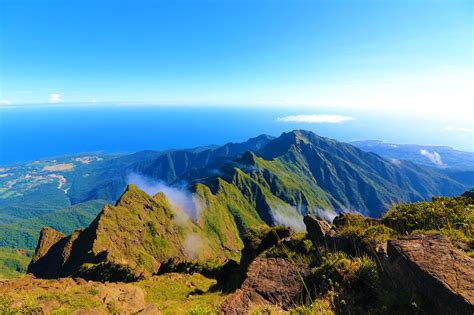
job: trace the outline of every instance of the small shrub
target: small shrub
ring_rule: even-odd
[[[413,233],[421,234],[432,233],[436,231],[449,237],[452,241],[471,242],[474,234],[474,208],[473,199],[466,197],[455,197],[451,198],[443,197],[433,197],[431,202],[420,202],[393,206],[382,218],[382,222],[386,225],[394,229],[399,233],[403,235]]]
[[[93,288],[92,287],[89,291],[90,294],[94,296],[98,295],[99,291],[97,289]]]
[[[345,214],[343,223],[342,221],[337,228],[338,235],[354,240],[356,242],[360,242],[364,244],[366,248],[372,251],[375,249],[376,245],[383,243],[390,239],[396,238],[397,232],[375,220],[358,214]]]
[[[335,314],[333,305],[330,297],[323,298],[317,299],[308,305],[304,305],[293,308],[289,310],[289,313],[293,315],[312,315],[316,314],[321,315],[333,315]]]
[[[211,306],[207,305],[208,306],[199,306],[194,308],[190,310],[185,313],[187,315],[217,315],[219,314],[219,310],[215,306]]]
[[[376,265],[374,261],[368,257],[360,257],[350,258],[345,253],[339,252],[327,253],[322,258],[322,262],[320,266],[312,270],[311,281],[315,290],[315,294],[320,297],[327,296],[328,292],[333,292],[336,309],[343,309],[355,312],[362,308],[370,309],[376,306],[378,302],[377,296],[378,292],[378,283],[379,279]]]

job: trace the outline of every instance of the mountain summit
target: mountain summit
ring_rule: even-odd
[[[311,212],[314,207],[339,211],[356,211],[372,216],[378,217],[393,203],[410,202],[428,199],[437,195],[457,195],[470,188],[463,182],[457,181],[442,171],[401,160],[390,160],[373,153],[363,151],[352,145],[316,135],[312,131],[300,130],[284,133],[276,138],[264,135],[252,138],[242,143],[229,143],[218,148],[185,150],[173,150],[153,155],[148,153],[146,157],[136,162],[127,157],[118,159],[127,160],[127,164],[117,163],[110,167],[103,167],[93,176],[83,177],[77,176],[71,188],[72,199],[82,201],[98,197],[105,199],[114,200],[120,196],[127,183],[128,174],[133,172],[170,185],[186,182],[191,184],[206,183],[217,177],[230,181],[236,169],[255,179],[259,178],[259,170],[266,174],[258,182],[291,206],[300,209],[301,213]],[[81,198],[77,198],[75,194],[80,189]],[[296,191],[289,191],[288,185]],[[250,159],[249,151],[254,157]]]
[[[441,172],[417,165],[407,161],[390,161],[381,157],[377,154],[365,152],[351,145],[328,138],[321,137],[309,131],[296,130],[283,134],[270,142],[255,154],[265,160],[284,167],[286,175],[293,173],[312,187],[314,191],[323,191],[328,201],[334,209],[355,211],[374,216],[380,216],[389,205],[396,203],[421,200],[429,198],[434,195],[457,195],[465,189],[464,185],[457,182]]]

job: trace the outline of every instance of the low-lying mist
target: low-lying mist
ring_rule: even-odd
[[[153,196],[160,192],[164,193],[172,206],[177,207],[184,211],[184,212],[194,223],[201,208],[200,203],[197,196],[187,190],[185,183],[179,186],[175,185],[172,186],[168,185],[162,181],[151,178],[147,176],[132,172],[126,178],[127,183],[136,185],[139,189],[147,193],[148,195]]]

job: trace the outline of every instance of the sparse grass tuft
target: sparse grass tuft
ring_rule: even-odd
[[[218,307],[222,303],[226,296],[219,292],[210,291],[210,288],[216,284],[216,280],[208,278],[198,273],[190,274],[183,274],[171,273],[153,277],[149,279],[134,283],[145,291],[145,298],[147,302],[154,303],[163,314],[217,314]]]
[[[348,239],[359,240],[365,244],[367,248],[374,249],[376,245],[385,242],[390,239],[396,238],[397,232],[390,228],[373,219],[367,218],[357,214],[344,214],[344,222],[337,227],[337,231],[338,235],[348,238]]]

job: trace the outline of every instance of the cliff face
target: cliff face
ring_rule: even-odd
[[[37,250],[34,258],[28,268],[28,272],[43,278],[54,278],[73,275],[104,280],[132,280],[148,276],[158,271],[161,264],[171,259],[182,261],[212,263],[217,264],[225,262],[228,258],[239,259],[242,246],[237,228],[230,215],[224,216],[218,221],[222,226],[213,234],[213,221],[204,219],[209,215],[206,209],[201,210],[193,222],[187,215],[185,209],[171,204],[164,194],[160,193],[151,197],[131,184],[115,206],[106,205],[96,219],[85,230],[78,230],[66,237],[53,229],[45,229],[41,234]],[[203,195],[200,200],[205,200],[204,191],[200,191]]]

